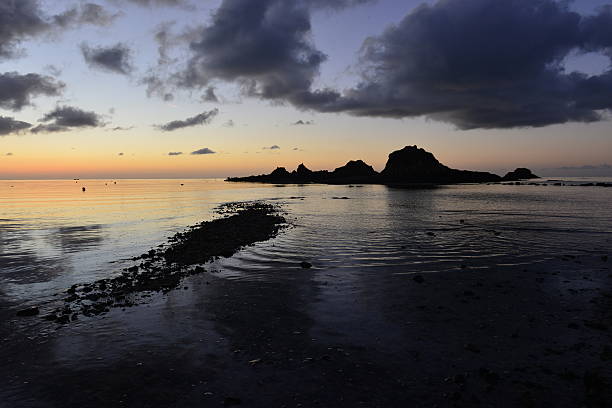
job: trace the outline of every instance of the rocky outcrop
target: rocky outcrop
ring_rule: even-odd
[[[406,146],[405,148],[391,153],[384,170],[380,174],[386,183],[410,184],[417,183],[451,184],[456,183],[469,183],[492,182],[501,181],[500,177],[491,173],[452,169],[442,164],[435,158],[433,154],[415,146]]]
[[[288,178],[292,175],[283,167],[277,167],[270,175],[271,177],[284,178]]]
[[[400,180],[405,181],[412,180],[419,181],[439,178],[443,177],[449,173],[451,169],[443,165],[435,158],[433,154],[415,146],[407,146],[402,149],[389,154],[388,160],[385,167],[381,173],[382,177],[388,180]]]
[[[308,169],[303,163],[298,166],[296,170],[292,172],[292,175],[295,176],[303,178],[308,178],[312,177],[313,173],[314,172],[309,169]]]
[[[350,183],[354,182],[358,183],[371,182],[375,181],[379,175],[372,167],[361,160],[352,161],[352,160],[345,165],[337,168],[330,174],[330,178],[337,182]]]
[[[227,181],[235,181],[277,183],[314,183],[337,184],[385,184],[399,186],[469,183],[497,182],[533,178],[537,177],[527,169],[520,168],[508,174],[503,178],[492,173],[453,169],[439,162],[432,153],[416,146],[407,146],[402,149],[391,153],[384,169],[381,173],[377,173],[372,167],[361,160],[350,161],[345,165],[337,168],[331,172],[326,170],[314,171],[309,169],[302,163],[291,173],[281,166],[268,175],[228,178]]]
[[[529,169],[525,168],[518,168],[511,172],[508,172],[502,179],[502,181],[515,181],[531,179],[539,178],[540,177],[532,173]]]

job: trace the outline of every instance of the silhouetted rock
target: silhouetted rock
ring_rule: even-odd
[[[289,177],[292,175],[283,167],[277,167],[270,175],[270,176],[275,177]]]
[[[381,174],[385,179],[390,180],[425,179],[430,179],[442,177],[448,174],[451,169],[443,165],[435,158],[433,154],[415,146],[407,146],[402,149],[391,153],[384,169]]]
[[[299,177],[307,178],[312,177],[313,171],[309,170],[302,162],[293,173]]]
[[[511,181],[528,178],[537,178],[527,169],[518,169],[502,178],[492,173],[452,169],[439,162],[433,154],[415,146],[407,146],[402,149],[391,153],[384,169],[381,173],[377,173],[372,167],[361,160],[349,161],[346,165],[336,168],[332,173],[326,170],[314,171],[309,169],[302,163],[291,173],[281,166],[268,175],[226,178],[227,181],[241,182],[259,182],[279,184],[294,183],[357,184],[385,184],[394,186],[419,188],[441,184],[472,183]]]
[[[442,164],[435,158],[433,154],[415,146],[407,146],[402,149],[391,153],[384,170],[380,173],[383,179],[386,183],[406,184],[425,183],[445,184],[452,183],[474,183],[500,181],[500,177],[492,173],[452,169]]]
[[[524,180],[538,178],[540,177],[532,173],[529,169],[525,168],[518,168],[511,172],[508,172],[502,179],[502,181],[513,181]]]
[[[352,161],[352,160],[345,165],[337,168],[331,173],[331,177],[337,181],[342,181],[343,183],[356,182],[373,181],[379,175],[372,167],[361,160]]]

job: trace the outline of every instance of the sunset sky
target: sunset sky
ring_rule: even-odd
[[[528,167],[551,174],[612,174],[612,70],[612,8],[606,0],[555,1],[551,0],[374,0],[92,0],[0,0],[0,178],[66,178],[221,177],[268,172],[279,165],[292,169],[302,162],[312,169],[333,169],[352,159],[362,159],[381,171],[390,152],[414,143],[434,153],[441,162],[453,167],[502,173],[516,167]]]

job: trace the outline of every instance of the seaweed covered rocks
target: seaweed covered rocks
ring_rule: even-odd
[[[246,206],[232,203],[222,207],[221,211],[236,214],[208,222],[204,222],[193,227],[184,232],[176,234],[171,240],[172,244],[162,255],[166,262],[170,264],[175,263],[179,265],[188,265],[204,263],[216,257],[230,257],[240,248],[256,242],[267,240],[276,235],[281,225],[285,223],[285,219],[277,213],[273,206],[261,203],[252,203]]]
[[[62,324],[77,319],[79,315],[90,316],[107,312],[113,307],[129,307],[138,303],[151,292],[167,292],[177,287],[184,277],[205,272],[201,265],[220,257],[229,257],[242,248],[274,237],[286,223],[285,218],[279,214],[277,207],[261,202],[249,202],[245,203],[231,203],[220,206],[216,211],[223,217],[200,223],[174,235],[167,244],[133,259],[139,263],[124,269],[120,275],[91,283],[75,285],[67,289],[63,307],[59,307],[42,317]]]

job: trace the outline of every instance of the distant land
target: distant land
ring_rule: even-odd
[[[269,174],[257,175],[242,177],[230,177],[225,180],[232,182],[255,182],[281,184],[296,183],[351,184],[376,184],[399,185],[476,183],[514,181],[539,178],[528,169],[524,168],[518,168],[502,177],[492,173],[453,169],[440,163],[433,154],[416,146],[407,146],[400,150],[390,153],[385,167],[380,173],[375,171],[371,166],[361,160],[351,160],[346,165],[339,167],[332,171],[325,170],[313,171],[301,163],[295,171],[289,172],[283,167],[278,167]]]

